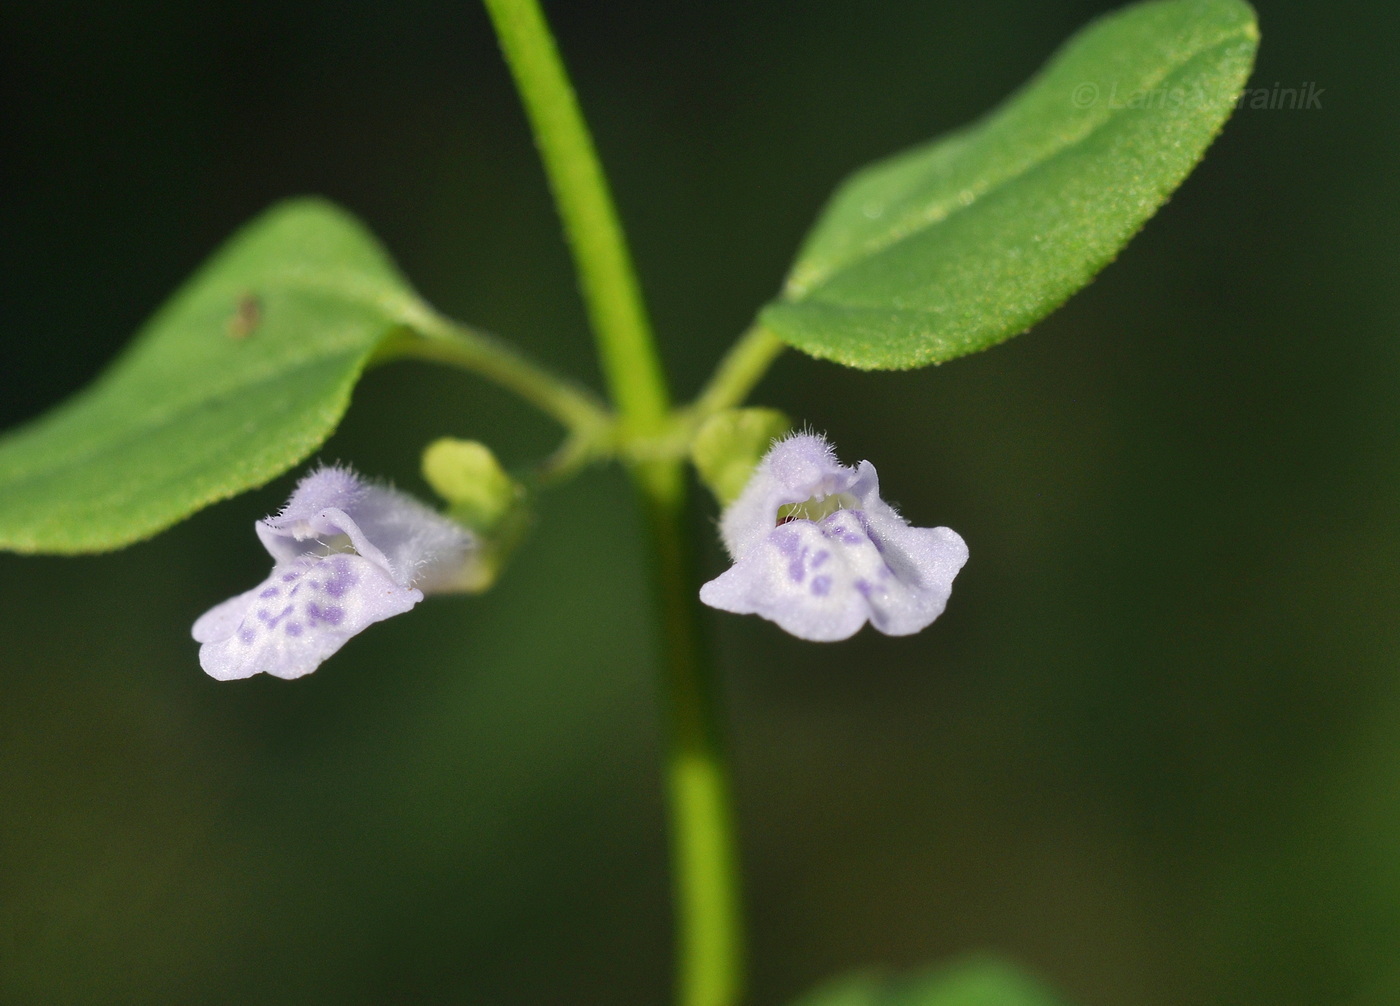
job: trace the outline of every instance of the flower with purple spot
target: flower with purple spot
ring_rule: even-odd
[[[722,539],[733,561],[731,568],[701,588],[700,599],[707,605],[734,613],[762,615],[795,636],[816,642],[848,639],[868,621],[883,634],[906,635],[921,631],[944,611],[953,580],[968,558],[967,546],[951,528],[914,528],[880,497],[877,472],[868,460],[852,468],[841,465],[827,440],[804,432],[775,443],[760,462],[740,496],[725,511],[721,521]]]
[[[309,674],[351,637],[373,623],[409,610],[428,593],[465,589],[470,584],[479,544],[469,531],[402,492],[367,482],[345,467],[322,467],[303,477],[281,512],[254,525],[259,538],[274,560],[273,571],[263,583],[210,609],[193,624],[192,635],[201,645],[200,664],[207,673],[218,680],[245,678],[261,672],[289,679]]]

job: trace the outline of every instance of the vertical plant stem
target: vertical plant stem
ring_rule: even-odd
[[[715,682],[698,622],[698,599],[688,543],[687,488],[684,467],[677,461],[640,464],[633,470],[652,541],[662,633],[664,682],[670,738],[667,778],[671,817],[672,883],[677,925],[677,1002],[682,1006],[732,1006],[741,999],[744,965],[739,871],[727,767],[724,755]]]
[[[735,1006],[741,996],[742,949],[740,897],[734,829],[711,670],[706,660],[698,619],[696,588],[688,551],[687,484],[681,461],[630,462],[629,473],[638,491],[651,540],[661,633],[663,681],[670,735],[667,776],[672,839],[673,882],[677,935],[677,1002],[682,1006]],[[484,0],[522,97],[568,237],[610,392],[619,414],[621,440],[655,435],[670,419],[669,396],[629,254],[593,143],[537,0]]]
[[[670,409],[666,385],[628,248],[598,156],[559,54],[537,0],[483,0],[519,90],[572,251],[582,293],[595,336],[604,373],[624,424],[632,433],[653,433],[663,424]]]

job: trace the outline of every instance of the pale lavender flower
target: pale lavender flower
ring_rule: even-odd
[[[210,609],[193,624],[192,635],[201,645],[200,664],[209,675],[220,680],[242,679],[260,672],[291,680],[311,672],[351,637],[373,623],[409,610],[428,593],[460,589],[468,580],[477,549],[476,539],[459,525],[402,492],[366,482],[346,467],[323,467],[305,475],[280,513],[256,523],[257,535],[276,562],[265,582]]]
[[[868,622],[887,635],[908,635],[924,629],[944,611],[954,578],[969,557],[961,536],[948,528],[914,528],[880,498],[877,471],[867,460],[852,468],[841,465],[825,438],[804,432],[776,443],[760,462],[740,496],[725,510],[721,522],[722,539],[735,564],[701,588],[700,599],[709,606],[741,614],[757,613],[795,636],[816,642],[847,639]]]

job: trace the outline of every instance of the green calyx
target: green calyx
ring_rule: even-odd
[[[792,427],[788,417],[778,410],[756,407],[728,409],[715,413],[702,422],[691,441],[690,457],[701,479],[722,505],[728,505],[741,493],[758,463],[775,440],[783,436]]]

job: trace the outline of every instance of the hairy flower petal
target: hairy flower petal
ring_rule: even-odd
[[[192,635],[201,644],[200,663],[207,673],[221,680],[249,677],[260,672],[291,679],[309,673],[354,635],[373,623],[410,609],[428,593],[452,590],[470,580],[479,545],[471,533],[406,494],[366,482],[347,468],[325,466],[304,477],[281,512],[254,525],[260,539],[276,563],[264,583],[209,610],[194,623]]]
[[[959,535],[947,528],[913,528],[879,497],[878,473],[867,460],[853,468],[842,466],[824,438],[801,433],[776,444],[762,460],[741,496],[725,511],[720,528],[735,565],[700,589],[703,603],[735,613],[761,615],[795,636],[816,642],[846,639],[868,622],[887,635],[906,635],[922,630],[944,611],[954,578],[967,560],[967,547]]]
[[[429,593],[450,590],[478,543],[468,530],[402,492],[362,481],[353,472],[341,467],[325,467],[312,472],[301,481],[281,513],[257,523],[256,532],[271,555],[282,562],[322,548],[342,535],[357,553],[379,564],[399,585],[415,585]]]
[[[395,583],[377,563],[355,553],[339,553],[325,556],[307,555],[275,566],[270,576],[261,585],[214,608],[195,623],[192,634],[201,642],[200,661],[204,670],[218,680],[245,678],[261,672],[288,679],[308,674],[353,636],[374,622],[408,611],[423,597],[422,591]]]

